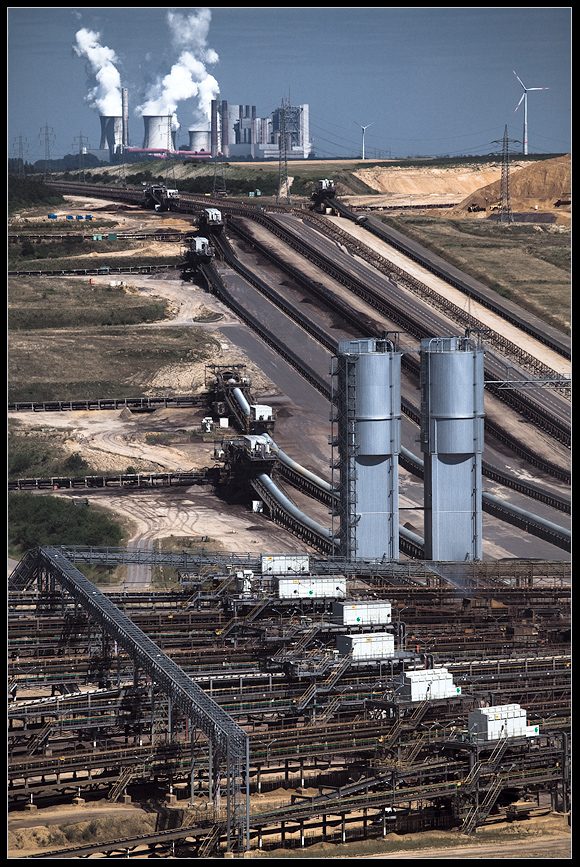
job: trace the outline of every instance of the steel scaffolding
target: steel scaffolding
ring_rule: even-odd
[[[168,696],[173,705],[181,709],[190,721],[192,728],[198,728],[206,737],[209,744],[210,763],[215,757],[218,767],[220,759],[226,762],[227,796],[227,822],[228,850],[231,834],[236,834],[239,849],[249,848],[249,738],[240,726],[137,626],[122,612],[57,549],[46,547],[29,552],[11,576],[10,586],[19,587],[21,577],[29,582],[32,575],[38,584],[53,589],[57,584],[70,595],[131,658],[136,671],[141,670]],[[194,762],[192,735],[192,775]],[[242,792],[245,787],[245,806]]]

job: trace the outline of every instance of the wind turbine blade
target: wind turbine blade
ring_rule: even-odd
[[[535,87],[533,88],[529,88],[526,90],[531,91],[546,90],[551,88],[543,87]]]
[[[517,111],[520,105],[524,99],[526,94],[524,92],[521,97],[516,107],[515,111]]]
[[[515,71],[516,70],[511,70],[515,73],[514,74],[521,85],[524,89],[524,90],[526,89],[523,83]]]

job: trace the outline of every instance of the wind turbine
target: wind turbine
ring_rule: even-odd
[[[357,124],[357,125],[361,126],[362,132],[362,160],[366,159],[365,158],[365,149],[364,142],[365,132],[368,127],[374,123],[375,122],[371,122],[371,123],[364,126]]]
[[[550,88],[542,87],[526,88],[514,69],[514,74],[521,85],[524,91],[515,110],[516,112],[522,102],[524,102],[524,116],[523,139],[523,152],[526,156],[528,153],[527,122],[527,95],[529,91],[542,90],[546,90]]]

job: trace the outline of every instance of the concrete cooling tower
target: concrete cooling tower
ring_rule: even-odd
[[[121,116],[100,116],[101,130],[101,135],[100,150],[108,149],[112,155],[122,148],[123,142],[123,120]]]
[[[143,115],[144,127],[144,136],[143,149],[148,150],[175,150],[174,134],[171,128],[172,122],[171,116],[159,116]]]
[[[209,130],[206,131],[202,130],[189,130],[189,150],[193,152],[209,152],[211,149],[211,134]]]

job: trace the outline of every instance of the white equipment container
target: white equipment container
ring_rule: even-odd
[[[342,576],[336,576],[329,578],[313,577],[309,576],[295,577],[281,576],[278,581],[278,595],[280,599],[329,598],[343,598],[346,594],[346,579]]]
[[[272,407],[267,405],[261,405],[255,404],[250,406],[252,413],[252,419],[255,421],[271,421],[273,417]]]
[[[309,555],[291,554],[276,554],[272,555],[263,555],[261,565],[263,574],[281,575],[286,574],[303,574],[309,572]]]
[[[468,730],[479,740],[496,740],[502,737],[531,737],[539,734],[539,727],[535,725],[528,726],[525,709],[513,704],[480,708],[468,713]]]
[[[355,601],[351,602],[345,601],[333,603],[332,608],[332,618],[334,622],[343,625],[383,625],[391,623],[391,603],[378,601]]]
[[[455,685],[452,676],[446,668],[411,670],[404,673],[399,679],[400,686],[397,691],[397,695],[402,698],[406,698],[412,701],[418,701],[450,698],[461,694],[461,688]]]
[[[336,646],[340,657],[351,655],[354,661],[365,660],[374,660],[389,659],[394,656],[394,636],[390,633],[369,633],[371,634],[353,635],[338,635],[336,641]]]

